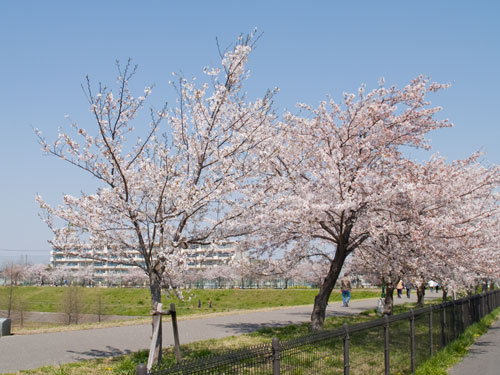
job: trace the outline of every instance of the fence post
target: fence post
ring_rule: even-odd
[[[445,302],[442,306],[441,323],[441,344],[442,344],[441,348],[445,347],[447,342],[446,331],[447,322],[446,321],[446,311],[447,307]]]
[[[272,339],[272,353],[273,371],[273,375],[280,375],[280,352],[281,352],[279,339],[275,337],[275,338]]]
[[[488,314],[487,307],[487,297],[486,292],[483,292],[482,297],[481,295],[483,309],[481,318],[482,318]]]
[[[142,364],[139,364],[136,368],[136,375],[147,375],[147,369],[146,365]]]
[[[384,353],[385,375],[390,375],[390,361],[389,354],[390,356],[389,339],[389,319],[388,315],[384,315]]]
[[[489,292],[487,292],[486,295],[487,312],[488,313],[490,313],[492,311],[491,306],[491,300],[490,302],[491,293]]]
[[[478,322],[482,318],[484,314],[483,315],[484,310],[482,294],[478,296],[479,305],[479,309]]]
[[[468,322],[468,326],[469,326],[474,322],[473,311],[473,307],[472,300],[470,295],[468,295],[467,304],[468,302],[468,315],[469,319]]]
[[[349,336],[348,327],[347,323],[344,323],[343,328],[344,326],[344,335],[343,339],[344,353],[344,375],[349,375],[350,360],[349,359]]]
[[[460,303],[460,310],[461,320],[460,333],[463,333],[465,330],[465,316],[464,307],[464,303],[463,298]]]
[[[480,320],[480,311],[479,296],[478,298],[477,295],[474,298],[474,304],[473,304],[475,308],[475,315],[474,322],[476,322]]]
[[[414,311],[412,308],[410,311],[410,341],[411,361],[411,373],[415,375],[415,328],[414,324],[415,320]]]
[[[452,340],[455,340],[457,337],[457,321],[458,321],[456,317],[456,304],[454,299],[452,302],[452,324],[451,322],[453,329],[453,336]]]
[[[430,353],[431,358],[433,355],[433,307],[431,304],[429,307],[429,335]]]

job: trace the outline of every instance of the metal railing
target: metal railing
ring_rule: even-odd
[[[341,328],[307,335],[284,341],[274,338],[271,343],[238,350],[229,351],[221,355],[206,357],[185,361],[180,364],[168,367],[159,366],[149,373],[144,366],[137,366],[136,375],[241,374],[266,374],[270,375],[289,374],[342,374],[346,375],[377,374],[414,374],[416,367],[449,343],[456,339],[468,326],[476,322],[500,305],[500,289],[489,292],[419,309],[350,326],[346,324]]]

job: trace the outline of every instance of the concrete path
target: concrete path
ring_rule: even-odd
[[[0,373],[13,372],[21,370],[38,368],[47,365],[53,365],[95,358],[121,355],[149,348],[150,342],[151,328],[150,324],[128,326],[30,335],[6,336],[0,338]],[[292,307],[276,310],[240,313],[232,315],[206,317],[179,321],[179,331],[181,344],[212,338],[219,338],[247,333],[263,327],[280,326],[310,321],[312,306]],[[356,314],[368,309],[376,308],[378,299],[366,299],[364,300],[352,300],[348,308],[342,306],[342,302],[328,305],[327,316],[333,315]],[[173,340],[170,320],[164,319],[164,346],[173,345]],[[394,298],[395,304],[411,301],[415,303],[416,299],[413,295],[409,300],[405,297],[400,299]],[[425,298],[435,298],[439,295],[431,294]]]
[[[469,352],[462,361],[452,368],[449,372],[450,375],[468,375],[472,374],[485,375],[496,375],[500,374],[500,320],[497,320],[490,328],[488,332],[481,336],[470,348]]]

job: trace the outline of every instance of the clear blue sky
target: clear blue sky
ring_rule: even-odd
[[[58,126],[66,126],[65,114],[89,128],[93,125],[80,85],[88,74],[94,82],[115,83],[115,59],[125,61],[130,57],[140,68],[133,85],[141,87],[154,83],[153,103],[176,99],[168,83],[172,71],[183,71],[185,75],[201,77],[202,67],[217,62],[216,36],[224,47],[233,42],[239,33],[248,33],[255,27],[264,33],[250,62],[252,77],[247,88],[250,96],[262,95],[267,88],[281,87],[275,105],[279,114],[285,109],[293,110],[297,101],[316,104],[328,95],[338,99],[343,91],[355,91],[362,82],[372,89],[382,76],[388,84],[403,85],[419,74],[424,74],[439,82],[451,82],[453,87],[432,97],[433,104],[445,107],[441,115],[455,123],[455,127],[432,134],[434,150],[451,159],[462,158],[481,148],[486,154],[485,159],[493,163],[500,163],[500,117],[497,112],[500,107],[500,2],[496,1],[271,1],[90,1],[0,1],[0,208],[0,262],[17,261],[27,254],[29,262],[48,262],[50,231],[40,219],[34,197],[38,192],[52,203],[60,203],[62,193],[78,194],[80,190],[91,192],[94,184],[83,173],[42,154],[31,127],[41,128],[48,136],[54,135]],[[422,154],[413,153],[412,157],[423,158]]]

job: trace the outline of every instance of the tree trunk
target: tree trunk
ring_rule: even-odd
[[[419,308],[424,307],[425,286],[425,285],[426,284],[422,283],[418,285],[417,286],[417,305],[415,305]]]
[[[390,284],[386,284],[386,294],[385,298],[384,305],[383,315],[392,315],[393,313],[393,293],[395,288],[394,285]]]
[[[482,287],[482,293],[486,293],[488,290],[488,282],[487,280],[483,282]]]
[[[150,282],[151,300],[152,312],[157,311],[159,302],[161,304],[161,277],[156,270],[152,270],[149,276]],[[159,333],[155,344],[154,353],[149,352],[149,356],[153,355],[152,363],[156,364],[161,361],[162,342],[162,336],[161,317],[159,320]],[[154,332],[155,327],[154,326],[155,319],[153,316],[152,331]]]
[[[339,246],[336,252],[335,257],[331,264],[329,271],[321,286],[318,294],[315,298],[313,310],[311,316],[311,331],[319,331],[323,329],[324,322],[327,304],[332,291],[338,278],[347,255],[345,249],[343,249]]]
[[[447,292],[443,287],[442,292],[443,292],[442,297],[442,301],[443,303],[447,301]]]
[[[10,318],[11,314],[12,307],[13,301],[13,287],[12,280],[10,286],[9,290],[9,294],[8,309],[8,313],[7,318]]]

